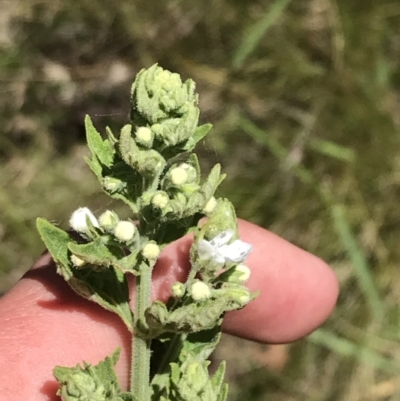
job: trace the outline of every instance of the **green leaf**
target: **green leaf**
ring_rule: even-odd
[[[216,347],[220,340],[221,336],[221,320],[215,320],[215,326],[207,330],[203,330],[195,333],[188,334],[184,342],[179,355],[179,359],[182,363],[189,357],[200,361],[205,360],[209,357]]]
[[[109,141],[111,145],[114,145],[118,143],[118,140],[113,133],[110,127],[107,126],[106,129],[107,136]]]
[[[140,150],[135,142],[132,137],[132,125],[125,125],[121,130],[119,141],[119,147],[122,159],[124,160],[126,164],[134,168],[136,167],[139,157]]]
[[[90,263],[99,263],[100,257],[111,258],[112,254],[100,246],[100,253],[91,253],[98,242],[94,241],[88,244],[80,245],[73,242],[68,233],[56,227],[44,219],[37,219],[37,228],[45,244],[57,265],[57,270],[59,274],[63,276],[73,290],[84,298],[88,299],[117,314],[124,322],[130,331],[133,331],[132,322],[132,314],[129,304],[129,290],[127,280],[123,273],[111,267],[98,272],[92,265],[82,268],[73,268],[69,258],[69,249]]]
[[[84,362],[82,367],[78,365],[74,367],[62,367],[58,366],[54,368],[53,373],[60,384],[60,388],[57,393],[61,397],[62,401],[118,401],[133,400],[133,398],[128,398],[121,393],[121,389],[118,381],[114,367],[119,358],[120,349],[117,349],[110,358],[110,355],[94,366]]]
[[[206,136],[211,129],[212,128],[212,124],[208,123],[197,127],[194,133],[188,140],[183,148],[186,151],[191,151],[195,148],[196,144]]]
[[[102,167],[97,158],[95,157],[94,157],[91,159],[87,157],[84,157],[84,159],[90,168],[99,180],[100,182],[102,179]]]
[[[115,249],[116,254],[112,253],[110,249],[104,244],[103,240],[100,236],[93,241],[86,244],[69,243],[69,250],[74,254],[78,256],[86,262],[91,264],[105,266],[107,267],[115,264],[118,260],[117,253],[120,258],[124,257],[122,250]]]
[[[138,268],[138,255],[141,249],[139,248],[135,250],[132,250],[130,254],[115,262],[115,267],[118,269],[122,272],[126,272],[131,273],[135,275],[139,275]]]
[[[170,385],[169,380],[177,382],[180,376],[180,371],[178,365],[182,365],[189,361],[205,362],[215,349],[221,337],[221,320],[215,321],[215,326],[210,329],[186,335],[180,335],[176,334],[170,337],[170,341],[166,342],[169,348],[161,348],[160,353],[161,362],[158,367],[162,367],[157,372],[152,381],[153,396],[152,400],[158,401],[161,394],[170,389]],[[217,371],[211,382],[216,394],[225,387],[222,383],[224,372],[224,365],[217,370]]]
[[[116,401],[137,401],[137,398],[130,392],[125,392],[120,394],[118,400]],[[223,399],[222,401],[224,401]]]
[[[93,157],[98,159],[103,166],[111,167],[113,163],[114,155],[114,150],[109,140],[103,140],[101,136],[95,128],[92,122],[90,117],[87,115],[85,118],[85,125],[87,140],[88,145]]]
[[[217,370],[211,380],[211,384],[216,394],[220,394],[219,398],[218,396],[218,401],[223,401],[226,399],[228,391],[228,386],[225,382],[224,384],[224,379],[226,368],[226,362],[222,361],[219,366]]]
[[[44,243],[46,247],[52,256],[57,265],[62,267],[64,271],[64,275],[67,280],[72,277],[72,273],[70,267],[70,262],[68,254],[69,252],[68,245],[71,239],[68,233],[60,229],[44,219],[38,217],[37,222],[37,228]]]
[[[167,331],[179,333],[185,333],[196,332],[212,328],[218,321],[224,311],[227,304],[227,299],[210,299],[197,303],[186,304],[172,311],[168,311],[166,306],[159,301],[155,301],[146,312],[146,320],[148,325],[151,330],[158,334],[158,333]]]
[[[219,391],[217,400],[215,401],[225,401],[227,400],[229,387],[227,383],[224,383],[221,387],[220,391]]]
[[[207,178],[201,187],[200,192],[204,197],[207,201],[213,196],[216,190],[225,177],[225,174],[221,174],[221,168],[220,164],[216,164],[212,169],[209,174]]]
[[[69,285],[80,295],[98,304],[108,310],[117,314],[123,321],[129,330],[133,332],[133,319],[131,310],[129,304],[129,289],[127,280],[123,273],[118,270],[111,267],[104,270],[98,271],[89,266],[87,268],[73,269],[73,277],[68,280]]]

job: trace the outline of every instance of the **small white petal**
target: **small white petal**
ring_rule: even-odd
[[[210,242],[212,246],[220,247],[228,243],[232,238],[234,234],[234,231],[232,230],[227,230],[222,232],[212,239]]]
[[[226,262],[226,258],[221,254],[220,254],[218,250],[217,251],[214,257],[213,256],[213,260],[217,263],[224,263]]]
[[[253,248],[251,244],[246,243],[240,240],[235,240],[234,242],[228,245],[223,246],[218,249],[218,253],[224,257],[228,261],[234,262],[235,263],[239,263],[244,261]]]
[[[99,227],[98,221],[92,213],[87,207],[83,207],[78,209],[74,211],[69,221],[71,228],[78,232],[80,232],[84,233],[88,232],[87,220],[85,219],[89,218],[90,221],[94,227]]]
[[[215,247],[211,245],[211,243],[203,239],[204,240],[199,241],[197,249],[198,254],[200,259],[202,260],[206,260],[214,258],[216,253]]]

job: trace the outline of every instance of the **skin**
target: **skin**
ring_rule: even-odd
[[[117,346],[123,347],[117,367],[117,372],[122,386],[126,388],[129,381],[130,336],[118,317],[94,304],[76,295],[57,273],[49,255],[45,253],[12,290],[7,293],[0,301],[0,392],[2,400],[47,401],[60,400],[55,395],[58,385],[52,375],[54,365],[73,366],[84,361],[95,364],[114,351]],[[259,297],[242,310],[228,313],[224,321],[225,332],[263,343],[276,343],[291,342],[310,333],[325,321],[334,307],[338,294],[338,284],[334,273],[323,261],[268,231],[245,221],[240,221],[239,232],[242,240],[253,244],[254,249],[246,261],[252,272],[248,285],[252,291],[260,291]],[[166,300],[171,284],[178,280],[184,280],[188,270],[188,252],[192,237],[186,237],[165,248],[153,273],[153,299]]]

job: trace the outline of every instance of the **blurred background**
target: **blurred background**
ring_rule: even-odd
[[[70,212],[84,205],[97,212],[104,209],[104,203],[119,210],[119,204],[109,204],[82,158],[87,155],[83,119],[88,113],[101,132],[108,125],[117,131],[128,119],[130,85],[137,71],[154,63],[197,81],[203,122],[213,122],[214,128],[198,150],[204,171],[219,160],[228,176],[218,194],[229,197],[237,207],[238,215],[269,229],[326,260],[335,270],[341,282],[341,296],[334,314],[321,330],[292,345],[264,346],[225,337],[215,359],[228,358],[228,380],[232,383],[230,401],[320,401],[399,400],[400,394],[400,244],[400,65],[400,2],[396,0],[205,0],[201,1],[87,0],[0,0],[0,293],[6,291],[29,267],[44,249],[34,226],[38,215],[67,227]]]

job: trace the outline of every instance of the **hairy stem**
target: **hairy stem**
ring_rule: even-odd
[[[137,399],[141,401],[150,401],[150,352],[151,340],[143,338],[140,332],[143,327],[144,321],[144,312],[150,305],[151,278],[152,266],[143,262],[140,271],[140,275],[136,277],[135,310],[135,327],[137,332],[139,328],[139,333],[133,337],[132,344],[131,379],[130,389]]]

